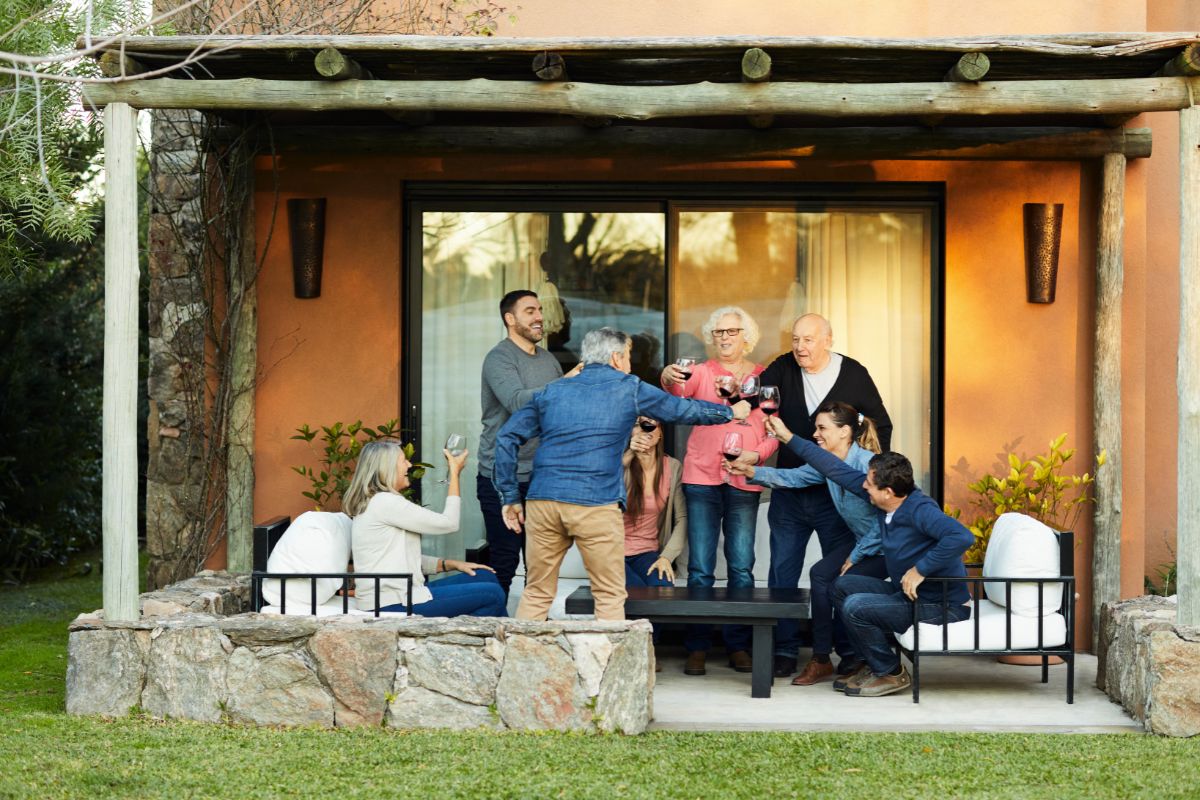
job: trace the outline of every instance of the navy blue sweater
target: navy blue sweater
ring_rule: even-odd
[[[943,513],[938,504],[918,489],[914,489],[894,512],[890,523],[885,523],[881,515],[883,550],[889,577],[898,588],[904,574],[913,566],[922,576],[953,577],[966,577],[962,556],[973,543],[973,535],[962,524]],[[869,500],[869,496],[863,486],[866,474],[807,440],[795,435],[786,446],[801,459],[850,492]],[[918,589],[918,595],[927,602],[941,603],[943,584],[939,582],[923,582]],[[969,596],[965,582],[946,583],[948,603],[958,605],[968,602]]]

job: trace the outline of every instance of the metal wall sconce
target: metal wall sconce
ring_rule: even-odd
[[[1060,248],[1063,212],[1063,203],[1027,203],[1023,205],[1024,225],[1024,236],[1027,294],[1027,301],[1031,303],[1047,304],[1054,303]]]
[[[288,222],[291,248],[295,297],[305,299],[320,297],[324,247],[326,198],[302,198],[287,200]]]

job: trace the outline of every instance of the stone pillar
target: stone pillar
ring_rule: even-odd
[[[204,123],[202,114],[193,111],[155,110],[152,117],[151,175],[154,188],[149,229],[148,374],[149,411],[146,516],[149,588],[158,588],[194,573],[198,565],[193,544],[200,531],[197,521],[202,514],[204,411],[205,316],[207,307],[203,277],[199,270],[205,233],[202,198],[204,160],[200,151],[199,134]]]

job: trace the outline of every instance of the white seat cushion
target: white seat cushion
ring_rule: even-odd
[[[1041,522],[1023,514],[1005,513],[997,519],[989,540],[982,573],[984,577],[1014,577],[1047,578],[1060,576],[1060,555],[1058,538],[1052,529]],[[1009,598],[1006,584],[998,583],[984,583],[987,598],[994,603],[1011,608],[1016,615],[1036,617],[1039,613],[1038,593],[1039,586],[1035,583],[1014,583]],[[1062,583],[1048,583],[1042,585],[1042,601],[1041,612],[1046,615],[1058,613],[1062,598]]]
[[[339,512],[322,512],[310,511],[300,515],[284,533],[269,555],[266,571],[273,573],[338,573],[347,571],[350,556],[352,522],[346,514]],[[311,581],[303,579],[288,579],[286,587],[286,605],[289,613],[311,614]],[[316,601],[319,606],[329,600],[341,586],[341,581],[336,579],[317,579]],[[262,590],[263,598],[269,605],[276,606],[280,604],[281,581],[277,579],[263,580]]]
[[[1011,618],[1012,635],[1010,648],[1006,635],[1005,609],[988,600],[975,601],[976,607],[973,612],[979,614],[979,649],[988,650],[1021,649],[1036,649],[1038,645],[1038,618],[1013,614]],[[1066,643],[1066,623],[1063,614],[1054,613],[1041,618],[1043,648],[1060,646]],[[975,650],[974,618],[950,624],[948,644],[951,651]],[[920,627],[921,652],[943,651],[942,631],[944,626],[922,623]],[[905,632],[895,635],[902,646],[909,650],[913,649],[913,630],[910,626]]]
[[[350,600],[348,612],[343,612],[342,597],[335,597],[317,606],[316,616],[320,617],[340,615],[374,617],[374,610],[360,610],[355,607],[353,599]],[[307,600],[300,604],[294,604],[289,600],[286,607],[286,612],[282,612],[278,606],[265,604],[259,613],[268,614],[293,616],[307,616],[311,614]],[[401,611],[393,611],[389,612],[380,612],[380,617],[406,617],[408,613]]]

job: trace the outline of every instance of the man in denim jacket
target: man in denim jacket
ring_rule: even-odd
[[[516,616],[523,619],[545,619],[556,593],[559,567],[574,538],[591,580],[597,620],[624,620],[625,585],[623,508],[626,500],[622,458],[637,416],[644,415],[663,422],[696,425],[720,424],[746,417],[751,409],[744,400],[730,407],[709,402],[677,398],[629,374],[631,343],[629,335],[609,327],[588,332],[581,345],[584,368],[577,377],[548,384],[506,422],[497,437],[493,476],[507,526],[516,533],[526,524],[526,586]],[[517,454],[522,442],[540,436],[526,501],[523,506],[517,484]]]

